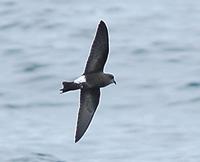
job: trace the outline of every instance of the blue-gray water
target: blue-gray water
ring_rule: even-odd
[[[195,162],[200,161],[200,23],[200,1],[194,0],[176,0],[172,1],[166,0],[159,1],[154,0],[100,1],[56,0],[0,0],[0,162],[7,162],[130,162]],[[102,18],[108,24],[110,36],[110,55],[106,67],[106,71],[115,74],[117,85],[112,85],[102,90],[101,103],[89,129],[79,143],[74,144],[74,136],[79,100],[79,91],[60,95],[59,91],[62,80],[73,80],[82,73],[96,29],[97,25]]]

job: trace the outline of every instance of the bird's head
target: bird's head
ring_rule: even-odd
[[[112,83],[116,84],[116,82],[114,78],[114,75],[110,74],[107,74],[108,77],[111,85]]]

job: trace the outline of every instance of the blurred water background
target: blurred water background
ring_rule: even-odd
[[[0,162],[7,162],[130,162],[195,162],[200,161],[200,23],[200,1],[194,0],[164,0],[160,1],[156,0],[97,1],[59,0],[0,0]],[[101,102],[89,129],[79,143],[74,144],[74,136],[79,100],[79,91],[60,95],[59,91],[62,80],[73,80],[82,73],[96,29],[97,25],[102,18],[108,24],[110,37],[110,54],[106,67],[106,71],[115,74],[117,85],[112,85],[102,90]]]

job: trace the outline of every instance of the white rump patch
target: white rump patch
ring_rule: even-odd
[[[85,75],[83,75],[81,76],[75,80],[74,79],[74,83],[80,84],[81,83],[86,82],[86,80]]]

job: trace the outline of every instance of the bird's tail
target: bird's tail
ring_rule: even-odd
[[[81,88],[81,85],[73,82],[64,82],[62,83],[63,85],[63,89],[60,89],[61,93],[64,93],[72,90],[76,90]]]

